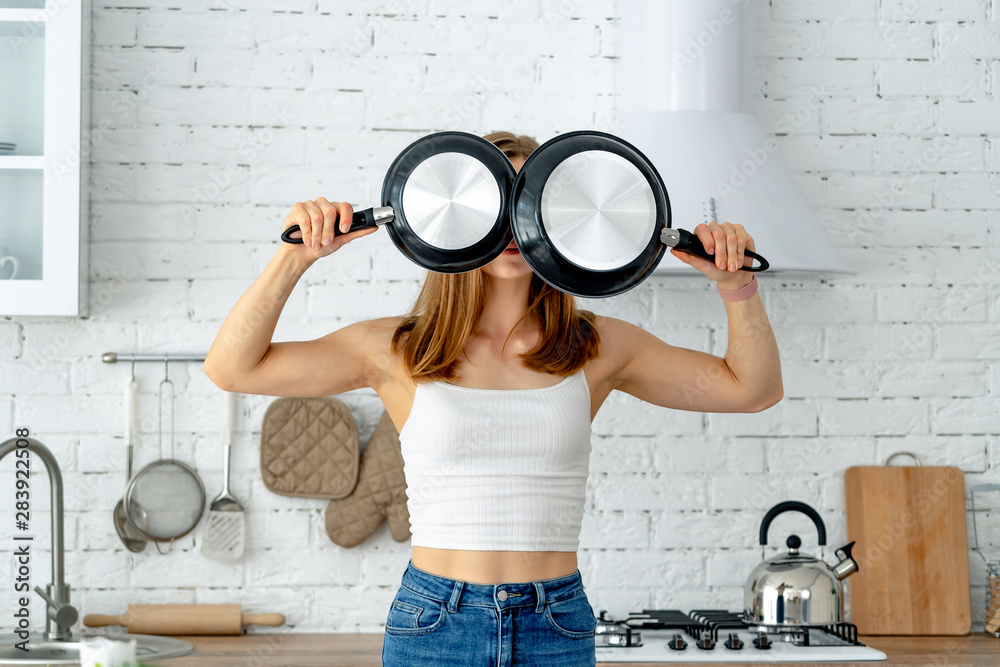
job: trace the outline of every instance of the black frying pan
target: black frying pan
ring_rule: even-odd
[[[381,194],[382,206],[354,212],[350,232],[385,224],[393,242],[403,254],[422,267],[439,272],[454,273],[469,271],[489,263],[508,246],[512,238],[508,207],[515,172],[508,158],[493,144],[475,135],[462,132],[439,132],[415,141],[398,156],[386,172]],[[302,243],[302,239],[290,236],[300,228],[294,224],[282,233],[281,239],[288,243]],[[342,235],[338,224],[334,235]]]
[[[613,135],[588,130],[558,135],[535,150],[516,175],[507,157],[489,142],[475,135],[459,132],[438,132],[412,143],[389,167],[382,189],[383,207],[355,212],[350,231],[386,224],[393,242],[409,259],[430,270],[454,274],[484,266],[500,254],[513,237],[531,269],[554,288],[582,297],[609,297],[628,291],[646,279],[658,265],[668,246],[714,261],[695,234],[671,227],[671,212],[665,185],[652,163],[636,147]],[[740,267],[743,271],[766,271],[769,262],[751,250],[744,254],[760,261],[759,267]],[[299,229],[295,224],[280,236],[287,243],[302,243],[289,235]]]
[[[672,229],[670,206],[664,183],[652,163],[635,147],[614,135],[592,131],[564,133],[544,143],[529,156],[515,178],[511,200],[512,225],[515,241],[531,269],[554,288],[582,297],[607,297],[620,294],[640,284],[656,268],[668,246],[714,261],[696,235],[681,229]],[[768,269],[768,262],[750,249],[744,253],[760,262],[759,267],[741,267],[749,272]]]

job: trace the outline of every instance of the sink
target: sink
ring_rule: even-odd
[[[51,451],[39,441],[21,434],[16,438],[11,438],[0,444],[0,460],[15,450],[27,450],[39,456],[48,472],[51,497],[51,545],[53,582],[44,589],[37,585],[34,589],[46,602],[45,633],[38,633],[36,640],[28,640],[29,651],[23,651],[16,646],[16,639],[0,642],[0,665],[80,665],[80,636],[74,638],[72,629],[79,617],[78,611],[70,602],[70,587],[64,579],[63,488],[61,471]],[[144,662],[182,656],[194,652],[194,645],[189,642],[169,637],[141,634],[113,633],[87,633],[122,640],[137,639],[137,660]]]
[[[15,647],[11,641],[0,643],[0,665],[79,665],[79,639],[68,641],[30,641],[28,653]],[[126,641],[132,639],[137,639],[137,661],[144,662],[182,656],[194,652],[194,645],[186,641],[170,637],[140,634],[117,633],[105,635],[112,639]]]

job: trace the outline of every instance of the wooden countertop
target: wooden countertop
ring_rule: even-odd
[[[162,667],[245,667],[250,664],[260,667],[381,667],[382,634],[286,634],[252,634],[240,636],[208,637],[180,637],[195,644],[196,652],[188,656],[158,662]],[[860,637],[862,642],[886,653],[889,659],[883,663],[833,663],[829,664],[888,665],[911,667],[970,666],[995,667],[1000,664],[1000,639],[980,632],[966,637]],[[659,663],[675,667],[682,667],[683,663]],[[795,663],[782,663],[783,667],[796,667]],[[816,667],[817,663],[809,663],[809,667]],[[699,663],[696,667],[704,667],[705,663]],[[624,663],[598,663],[604,665]]]

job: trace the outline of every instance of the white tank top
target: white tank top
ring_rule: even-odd
[[[407,499],[413,546],[474,550],[573,551],[578,550],[591,448],[591,399],[583,369],[550,387],[504,390],[467,388],[438,381],[418,383],[411,412],[399,435],[407,485]]]

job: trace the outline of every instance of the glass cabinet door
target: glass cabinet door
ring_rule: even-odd
[[[0,280],[42,280],[43,163],[44,125],[45,22],[19,21],[0,21]],[[7,2],[0,5],[6,7],[13,3]]]
[[[86,266],[81,262],[87,207],[80,184],[87,165],[81,159],[81,138],[87,103],[83,86],[89,86],[89,60],[83,57],[90,7],[84,0],[60,0],[46,4],[45,0],[0,0],[0,315],[79,315],[86,305],[81,298],[81,270]]]

